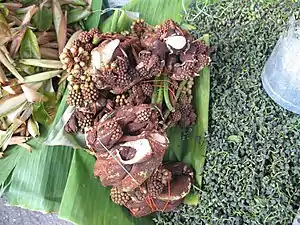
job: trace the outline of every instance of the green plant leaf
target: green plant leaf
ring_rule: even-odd
[[[24,79],[25,83],[27,83],[43,81],[50,79],[59,75],[62,71],[63,70],[52,70],[50,71],[49,71],[38,73],[28,76],[27,75]]]
[[[119,9],[117,9],[109,19],[110,21],[109,23],[104,22],[101,26],[100,28],[102,32],[120,32],[129,29],[131,24],[134,21],[127,15],[126,11]]]
[[[5,17],[7,17],[9,13],[9,11],[1,2],[0,7],[0,13]]]
[[[45,212],[54,212],[58,211],[68,175],[71,161],[72,160],[73,152],[72,148],[60,146],[60,147],[47,146],[43,145],[43,137],[30,140],[28,143],[33,149],[32,153],[26,152],[21,159],[17,162],[11,178],[11,183],[7,194],[10,205],[16,205],[30,209]],[[27,151],[24,148],[23,151]]]
[[[49,126],[53,121],[54,120],[57,108],[56,103],[56,96],[54,92],[50,92],[46,93],[43,93],[43,94],[47,99],[47,101],[45,102],[37,102],[33,104],[33,115],[35,120],[45,126]]]
[[[237,143],[241,143],[243,140],[241,136],[237,135],[230,135],[227,139],[227,141]]]
[[[69,11],[68,10],[67,19],[67,24],[69,24],[77,22],[86,18],[90,15],[91,15],[91,11],[88,9],[80,8],[77,8],[73,9]]]
[[[92,14],[88,17],[86,22],[85,23],[85,28],[88,30],[92,28],[98,28],[99,26],[100,19],[101,15],[101,11],[103,3],[103,0],[92,0],[91,8]]]
[[[87,4],[88,3],[84,0],[68,0],[69,4],[72,4],[80,6],[86,6]]]
[[[191,206],[196,206],[199,202],[199,198],[198,194],[192,193],[190,192],[184,199],[184,203]]]
[[[46,31],[50,29],[52,25],[52,11],[47,8],[43,6],[42,6],[37,13],[33,16],[32,21],[33,19],[33,24],[36,26],[39,31]]]
[[[70,170],[59,213],[59,217],[77,224],[81,224],[96,225],[100,224],[111,225],[134,225],[143,222],[144,225],[153,224],[151,218],[136,219],[132,217],[120,206],[113,203],[110,198],[110,188],[105,188],[101,186],[101,181],[93,176],[93,169],[95,161],[95,158],[82,150],[76,150],[72,161]]]
[[[30,29],[28,27],[21,42],[20,53],[20,58],[33,58],[40,59],[41,57],[41,56],[38,43],[37,38],[33,31]]]
[[[25,5],[28,5],[33,4],[39,1],[37,0],[23,0],[19,1],[19,2]]]
[[[140,13],[140,18],[142,18],[150,24],[153,25],[159,24],[168,19],[172,19],[175,21],[179,22],[183,19],[182,18],[181,16],[184,9],[183,6],[187,8],[193,0],[184,0],[186,1],[178,0],[163,0],[165,1],[157,0],[146,0],[142,1],[136,0],[134,0],[129,2],[129,4],[124,7],[127,10],[138,12]]]

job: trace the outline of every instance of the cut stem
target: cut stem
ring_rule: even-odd
[[[157,99],[158,91],[158,86],[154,86],[154,90],[152,95],[151,102],[153,104],[155,104]],[[160,79],[160,77],[156,77],[155,80],[156,81]]]
[[[159,89],[158,87],[158,92],[157,96],[156,103],[157,104],[161,106],[161,105],[163,101],[163,97],[164,87],[160,87]]]
[[[183,82],[182,80],[176,92],[175,98],[176,102],[177,102],[180,95],[183,89],[187,83],[187,80],[183,80]]]
[[[172,112],[176,111],[175,110],[174,107],[173,107],[169,97],[169,82],[168,84],[169,79],[166,75],[164,78],[164,91],[163,91],[165,103],[169,111],[170,110]]]
[[[182,90],[185,86],[187,84],[187,80],[183,80],[183,82],[182,80],[176,92],[175,97],[175,102],[177,102]],[[167,109],[164,115],[164,119],[166,120],[166,119],[169,115],[171,111],[168,109]]]

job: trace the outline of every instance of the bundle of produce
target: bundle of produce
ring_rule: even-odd
[[[193,79],[199,75],[199,71],[210,63],[209,50],[202,40],[197,40],[173,21],[168,19],[164,24],[153,27],[148,25],[142,20],[136,20],[131,27],[131,32],[115,33],[100,33],[97,29],[81,32],[76,40],[68,47],[64,49],[60,57],[64,69],[68,72],[69,90],[67,103],[76,108],[64,128],[67,133],[84,133],[86,144],[97,158],[94,168],[94,175],[100,177],[103,186],[114,186],[111,190],[111,197],[113,201],[128,208],[134,216],[143,216],[156,211],[170,211],[181,203],[190,190],[193,179],[193,172],[185,163],[166,164],[162,165],[163,158],[169,143],[166,132],[167,127],[179,125],[185,127],[193,126],[197,117],[191,102],[192,98],[191,89],[194,83]]]

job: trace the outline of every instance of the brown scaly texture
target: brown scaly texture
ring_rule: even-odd
[[[153,172],[151,176],[142,184],[134,190],[129,192],[125,192],[118,189],[114,187],[111,190],[111,199],[116,203],[124,206],[129,209],[132,214],[137,217],[145,216],[154,212],[165,211],[170,211],[177,207],[183,200],[183,199],[189,191],[191,187],[191,183],[193,179],[193,173],[190,168],[186,165],[182,163],[173,163],[171,164],[163,165]]]
[[[158,75],[162,72],[164,67],[164,63],[156,54],[152,54],[152,52],[148,51],[141,51],[139,54],[139,63],[136,68],[140,75],[143,79],[149,79],[153,77],[154,76]]]
[[[179,109],[176,109],[175,112],[172,112],[169,119],[170,120],[170,124],[171,126],[175,126],[181,119],[182,115],[181,117],[181,113]]]
[[[100,31],[96,28],[91,28],[89,31],[90,34],[94,37],[96,34],[97,36],[100,35]]]

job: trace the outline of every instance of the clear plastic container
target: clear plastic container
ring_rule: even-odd
[[[292,225],[300,225],[300,215],[296,216],[296,218],[294,220]]]
[[[286,109],[295,113],[300,114],[300,29],[299,22],[291,18],[288,32],[281,37],[278,41],[262,72],[262,80],[263,86],[266,91],[271,98],[280,105]]]

